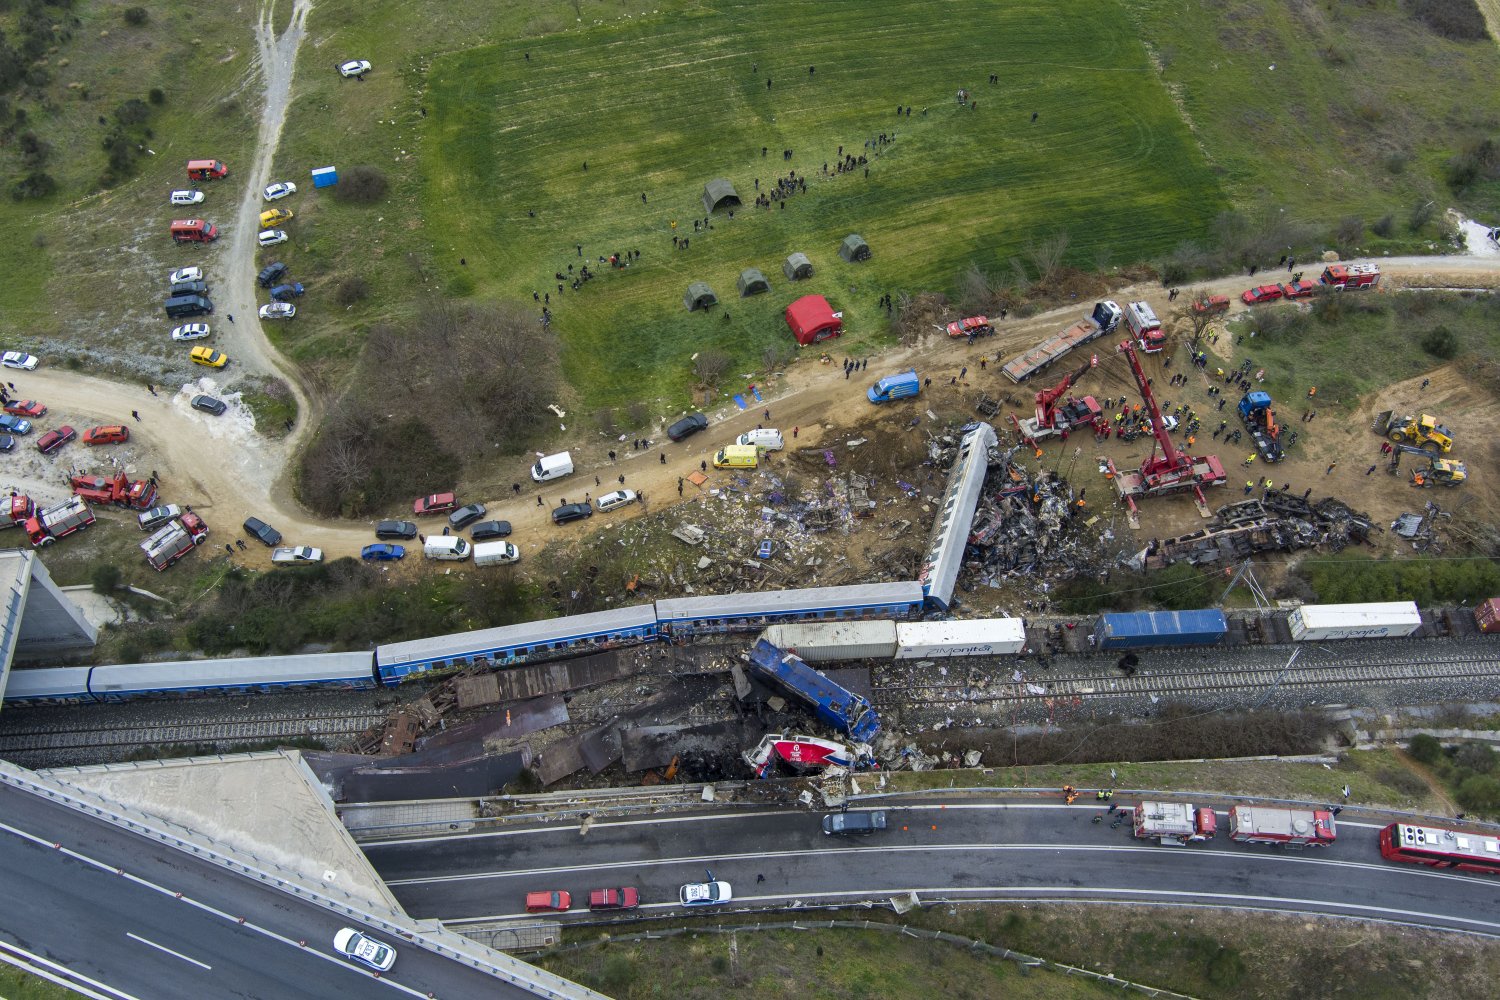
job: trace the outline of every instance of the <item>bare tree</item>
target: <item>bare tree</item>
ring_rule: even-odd
[[[1038,281],[1045,281],[1055,275],[1061,264],[1070,242],[1068,234],[1063,231],[1058,231],[1029,247],[1026,252],[1037,272]]]
[[[1193,304],[1207,300],[1208,294],[1206,290],[1200,287],[1192,290],[1188,298],[1188,305],[1183,308],[1181,315],[1189,324],[1191,332],[1190,343],[1192,350],[1196,352],[1202,350],[1201,342],[1213,320],[1213,315],[1206,311],[1200,311],[1193,308]]]
[[[703,384],[711,388],[715,387],[729,369],[733,361],[726,352],[715,350],[706,350],[699,353],[694,363],[694,372]]]

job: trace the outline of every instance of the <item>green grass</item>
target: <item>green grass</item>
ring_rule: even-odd
[[[71,1000],[79,995],[75,992],[37,977],[30,975],[8,965],[0,964],[0,996],[8,1000]]]
[[[476,47],[434,59],[429,75],[421,208],[443,275],[463,274],[479,295],[530,299],[532,290],[551,290],[567,378],[590,408],[652,398],[666,411],[688,404],[692,353],[717,347],[736,356],[735,372],[755,371],[765,348],[790,342],[780,311],[795,294],[827,294],[857,340],[884,337],[885,320],[874,304],[882,292],[950,287],[970,260],[996,271],[1054,232],[1069,234],[1068,260],[1090,267],[1103,254],[1122,261],[1149,256],[1201,232],[1225,201],[1117,5],[1072,0],[999,6],[974,0],[946,6],[940,18],[916,0],[875,5],[840,1],[665,5],[661,14],[608,22],[542,38]],[[729,178],[745,203],[731,223],[721,212],[711,233],[693,234],[703,182],[713,177]],[[870,156],[870,172],[823,178],[820,165],[881,132],[896,132],[897,142]],[[794,197],[786,210],[752,208],[757,177],[763,188],[791,169],[808,178],[808,193]],[[735,298],[735,276],[752,265],[772,278],[773,293],[747,302]],[[692,279],[709,282],[722,304],[707,314],[686,314],[681,296]],[[796,249],[811,256],[818,275],[793,289],[779,273],[783,257]],[[557,294],[552,273],[586,261],[600,276],[581,291]],[[838,242],[851,231],[865,235],[874,260],[852,266],[837,258]],[[598,266],[599,255],[641,249],[639,264],[621,272]],[[958,109],[952,93],[969,87],[980,109]],[[672,250],[672,220],[693,248]],[[895,118],[897,104],[914,106],[912,118]]]

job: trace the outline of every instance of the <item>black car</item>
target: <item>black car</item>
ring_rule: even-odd
[[[452,529],[459,530],[483,517],[487,511],[483,503],[473,503],[454,510],[449,516],[449,524]]]
[[[670,426],[667,432],[669,438],[675,442],[680,441],[708,427],[708,419],[703,413],[695,413],[681,419]]]
[[[472,540],[476,542],[494,539],[502,539],[510,536],[512,532],[511,524],[507,521],[499,520],[479,522],[473,526],[471,533]]]
[[[563,524],[577,520],[591,517],[593,513],[592,505],[588,503],[568,503],[555,509],[550,513],[555,524]]]
[[[260,270],[257,280],[259,285],[264,288],[269,288],[277,282],[288,273],[289,269],[287,265],[281,262],[274,262]]]
[[[192,408],[215,415],[222,415],[228,409],[224,402],[211,396],[199,394],[192,397],[189,404]]]
[[[0,433],[0,452],[7,452],[13,450],[15,446],[15,439],[11,434]],[[508,524],[506,534],[509,533]]]
[[[195,295],[206,296],[209,292],[209,286],[203,280],[194,280],[173,283],[169,286],[168,297],[175,297],[187,295]]]
[[[376,526],[375,531],[376,537],[383,540],[396,539],[402,540],[414,538],[418,535],[418,527],[414,522],[397,520],[380,521]]]
[[[887,816],[884,810],[852,811],[828,814],[823,817],[822,828],[825,835],[857,836],[874,834],[887,828]]]
[[[268,547],[277,546],[282,540],[281,533],[264,522],[252,516],[244,522],[243,527],[246,533],[260,541]]]

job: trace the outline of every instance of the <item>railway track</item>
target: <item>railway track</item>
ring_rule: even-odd
[[[1240,692],[1450,682],[1479,679],[1500,681],[1500,658],[1486,655],[1453,655],[1421,660],[1391,656],[1369,657],[1357,663],[1339,665],[1298,662],[1289,668],[1282,665],[1225,670],[1175,669],[1143,671],[1128,676],[1115,671],[1062,674],[1029,671],[1025,680],[986,684],[965,683],[874,685],[877,705],[899,703],[907,707],[918,708],[956,705],[1035,702],[1047,699],[1097,699],[1131,697],[1188,697]]]
[[[55,723],[44,727],[8,726],[0,738],[0,757],[23,753],[198,744],[236,744],[303,737],[335,739],[354,735],[385,718],[385,712],[373,712],[363,707],[358,710],[331,711],[293,716],[275,713],[255,713],[255,717],[223,721],[211,720],[154,724],[148,723],[119,726],[69,726],[59,729]]]

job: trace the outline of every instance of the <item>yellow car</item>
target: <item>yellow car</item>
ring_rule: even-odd
[[[194,363],[210,367],[221,368],[225,366],[229,360],[226,355],[207,347],[196,347],[190,353],[190,360]]]
[[[294,214],[290,209],[276,208],[260,213],[259,218],[259,225],[261,229],[269,229],[293,218]]]

